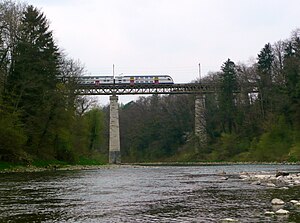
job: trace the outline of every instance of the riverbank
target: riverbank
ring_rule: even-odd
[[[109,165],[103,164],[105,165],[62,165],[64,166],[51,165],[43,167],[31,166],[15,166],[8,168],[2,169],[1,168],[0,173],[14,173],[33,172],[53,171],[65,171],[84,170],[90,170],[105,169],[118,168],[126,165]]]
[[[300,165],[300,161],[298,162],[231,162],[226,161],[222,162],[164,162],[144,163],[127,163],[128,165],[143,166],[205,166],[232,165]]]

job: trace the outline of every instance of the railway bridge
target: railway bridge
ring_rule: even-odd
[[[195,100],[195,135],[199,138],[200,146],[205,146],[207,142],[205,111],[205,95],[211,93],[217,92],[220,88],[219,84],[203,83],[191,83],[187,84],[136,84],[132,85],[128,84],[116,84],[82,85],[78,85],[76,93],[80,95],[110,95],[110,119],[109,142],[109,163],[114,164],[121,163],[119,123],[119,114],[118,95],[159,94],[192,94],[196,95]],[[249,92],[253,92],[253,88],[250,88]],[[242,91],[240,87],[237,91],[238,92]]]

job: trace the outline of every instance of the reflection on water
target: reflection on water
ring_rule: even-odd
[[[241,222],[300,222],[300,210],[288,205],[284,207],[291,211],[291,215],[284,217],[266,217],[263,212],[273,210],[270,201],[276,197],[288,201],[292,199],[300,199],[300,188],[296,187],[287,190],[277,189],[269,189],[259,186],[250,184],[239,179],[236,174],[243,171],[264,171],[273,172],[277,170],[300,171],[299,166],[257,165],[229,165],[224,166],[160,167],[143,167],[125,166],[118,168],[106,168],[97,170],[73,171],[60,171],[33,173],[22,173],[0,174],[0,222],[218,222],[222,219],[229,218],[237,219]],[[219,173],[227,172],[228,180],[223,180]]]

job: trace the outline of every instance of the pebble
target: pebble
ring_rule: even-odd
[[[267,211],[266,210],[265,215],[274,215],[276,214],[272,211]]]
[[[244,180],[249,178],[249,175],[247,175],[243,174],[239,176],[239,178]]]
[[[279,188],[285,190],[286,190],[290,189],[288,187],[284,186],[284,187]]]
[[[275,187],[277,186],[273,183],[267,183],[266,186],[271,187]]]
[[[222,218],[221,223],[233,222],[237,222],[239,221],[231,218],[226,218],[224,219],[223,220]]]
[[[279,171],[276,173],[276,177],[283,176],[287,176],[290,174],[287,172],[283,172]]]
[[[295,180],[294,183],[298,185],[300,185],[300,180]]]
[[[295,204],[299,202],[296,200],[291,200],[290,203]]]
[[[254,185],[261,185],[261,181],[255,181],[250,184]]]
[[[280,209],[274,213],[277,213],[275,214],[281,215],[285,215],[289,214],[289,211],[288,210]]]
[[[284,203],[284,201],[280,199],[276,198],[274,198],[274,200],[273,198],[271,202],[272,204],[273,205],[283,205]]]

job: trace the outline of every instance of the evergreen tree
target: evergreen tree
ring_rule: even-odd
[[[48,132],[55,113],[55,108],[58,102],[56,89],[59,63],[59,54],[58,49],[55,44],[46,17],[38,10],[32,6],[28,6],[24,13],[16,47],[13,57],[12,67],[8,79],[8,90],[10,94],[14,96],[13,105],[16,110],[21,108],[23,112],[23,120],[28,137],[27,146],[36,148],[36,153],[38,153],[38,148],[41,147]]]
[[[290,112],[290,118],[295,126],[299,129],[300,129],[300,115],[299,111],[300,107],[300,39],[296,34],[288,43],[285,53],[284,67],[284,71],[286,82],[286,91],[288,95],[289,99],[289,103],[288,107]]]
[[[265,118],[266,114],[268,111],[272,111],[272,96],[273,98],[272,91],[272,64],[274,60],[274,56],[272,50],[271,44],[269,43],[264,46],[264,47],[260,52],[258,55],[258,66],[257,64],[259,78],[258,83],[260,95],[260,99],[262,116]]]
[[[221,70],[222,68],[221,81],[220,104],[220,110],[222,118],[222,123],[223,131],[226,132],[232,133],[233,129],[235,126],[234,118],[236,111],[235,101],[235,97],[234,92],[236,91],[237,87],[236,67],[234,62],[229,59],[222,65]]]

